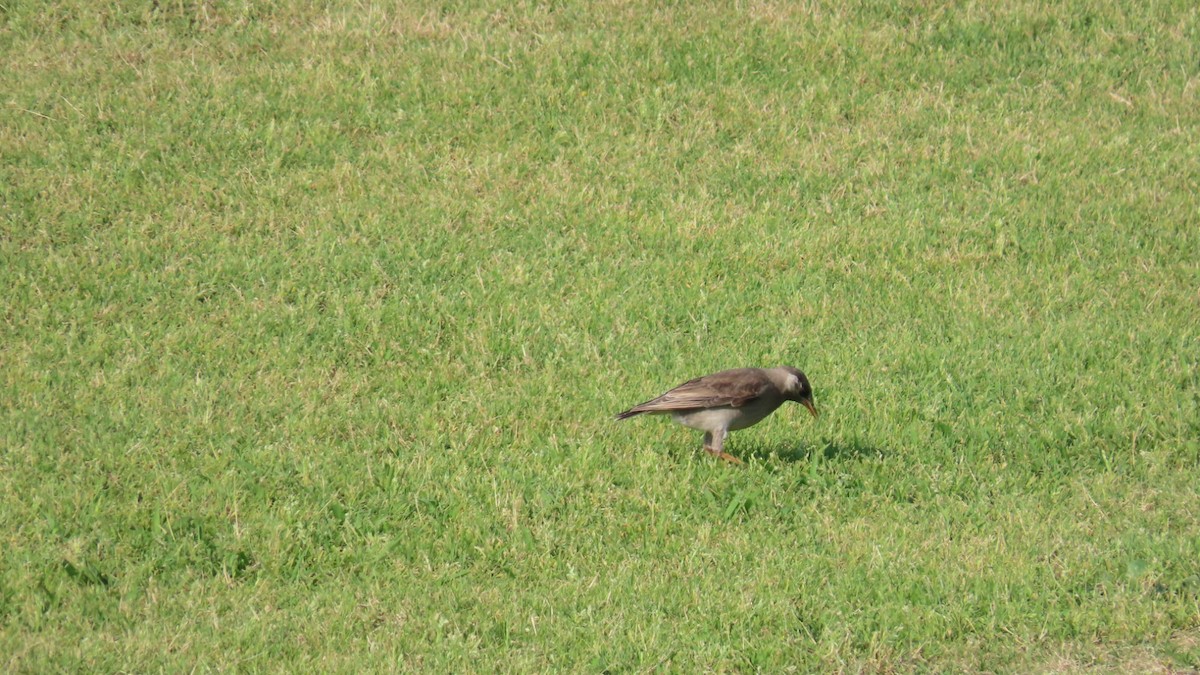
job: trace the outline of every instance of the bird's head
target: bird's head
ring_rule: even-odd
[[[813,393],[811,385],[804,373],[793,367],[785,366],[781,368],[786,374],[786,379],[784,387],[784,394],[787,399],[804,405],[814,417],[819,416],[813,401]]]

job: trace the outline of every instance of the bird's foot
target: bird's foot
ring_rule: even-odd
[[[723,451],[719,451],[706,446],[703,450],[730,463],[738,465],[744,465],[743,461]]]

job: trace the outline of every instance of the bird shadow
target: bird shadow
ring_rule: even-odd
[[[825,460],[868,458],[882,458],[890,452],[883,448],[853,440],[849,441],[835,441],[826,439],[818,442],[801,444],[791,444],[783,443],[751,445],[742,452],[734,452],[744,459],[753,458],[760,461],[774,461],[786,463],[806,462],[818,457]]]

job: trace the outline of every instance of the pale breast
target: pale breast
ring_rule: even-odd
[[[782,401],[776,401],[760,399],[740,408],[721,407],[671,413],[676,422],[693,429],[708,431],[719,429],[734,430],[746,428],[759,422],[778,408]]]

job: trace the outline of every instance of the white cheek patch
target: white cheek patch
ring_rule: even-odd
[[[785,387],[786,391],[799,391],[799,379],[796,375],[789,373],[785,382]]]

